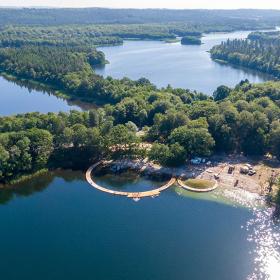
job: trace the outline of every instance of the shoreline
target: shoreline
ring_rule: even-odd
[[[46,92],[64,100],[68,102],[73,102],[73,104],[81,102],[85,104],[85,106],[93,107],[97,107],[105,105],[104,101],[99,101],[93,98],[89,98],[78,96],[51,84],[42,82],[32,79],[21,77],[11,72],[8,72],[2,69],[0,69],[0,76],[1,76],[8,81],[16,83],[22,83],[24,87],[28,88],[28,84],[32,87],[34,87],[32,89],[36,90],[36,87],[40,87],[40,90]]]
[[[110,171],[114,173],[119,173],[125,170],[132,170],[138,172],[141,174],[155,179],[164,177],[169,178],[174,177],[180,180],[193,179],[199,179],[217,182],[218,186],[222,188],[235,188],[240,189],[263,196],[276,194],[277,188],[276,183],[272,183],[272,178],[276,179],[280,177],[280,162],[278,161],[264,158],[260,159],[253,159],[242,156],[221,156],[215,155],[207,160],[209,164],[206,163],[197,165],[187,163],[179,167],[165,167],[147,160],[135,160],[125,159],[113,161],[110,165]],[[35,177],[50,171],[47,169],[43,169],[31,174],[24,175],[5,184],[0,184],[0,189],[4,189],[26,181],[31,180]],[[256,173],[251,176],[247,174],[241,174],[240,169],[247,165],[251,165]],[[229,173],[229,168],[233,169],[232,173]]]
[[[244,69],[244,70],[248,70],[261,73],[261,74],[266,75],[271,79],[267,81],[279,81],[280,79],[280,78],[275,75],[265,71],[263,71],[259,69],[255,69],[251,67],[244,65],[240,65],[242,64],[231,62],[233,61],[226,60],[219,58],[212,57],[211,52],[211,50],[208,50],[210,51],[206,51],[209,53],[212,60],[217,63],[220,64],[228,66],[235,68]]]
[[[4,184],[1,184],[0,182],[0,190],[3,189],[8,189],[8,188],[16,186],[18,184],[19,184],[32,180],[32,179],[37,177],[41,175],[43,175],[51,171],[48,170],[50,169],[45,168],[43,169],[42,169],[30,174],[23,175]]]
[[[112,161],[102,161],[105,163],[113,163],[105,165],[105,168],[110,168],[109,171],[116,174],[117,177],[119,173],[130,170],[137,172],[141,175],[149,178],[154,181],[166,177],[166,182],[171,180],[171,176],[173,177],[174,189],[180,195],[184,195],[188,197],[208,200],[209,199],[217,202],[221,202],[232,205],[238,205],[254,207],[258,204],[274,207],[280,212],[280,206],[276,203],[279,187],[276,183],[269,193],[268,189],[269,183],[266,181],[273,172],[280,178],[280,162],[266,159],[251,159],[241,156],[220,156],[216,155],[211,158],[212,162],[211,166],[204,164],[196,166],[189,164],[175,168],[164,167],[146,160],[131,160],[127,159]],[[50,175],[55,176],[57,171],[74,173],[74,170],[58,168],[54,170],[43,169],[33,174],[29,174],[16,179],[11,182],[4,184],[0,184],[0,190],[19,189],[31,183],[38,178]],[[201,179],[215,182],[215,189],[208,192],[195,192],[182,187],[177,183],[181,180],[184,181],[191,178]],[[254,176],[245,175],[240,173],[238,168],[250,162],[257,172]],[[137,200],[142,196],[136,192],[129,196]],[[228,170],[229,166],[235,166],[235,170],[232,174],[228,174]],[[86,170],[80,170],[81,178],[85,178],[85,174]],[[219,178],[216,180],[214,176],[216,171],[220,171]],[[234,186],[237,177],[240,181],[238,186]],[[152,193],[152,196],[157,196],[158,194]],[[266,186],[265,190],[262,186]]]
[[[117,160],[113,162],[111,170],[116,173],[117,173],[125,169],[130,169],[139,172],[144,175],[150,176],[155,178],[165,176],[175,177],[181,180],[188,179],[199,179],[217,181],[219,187],[226,188],[236,188],[264,196],[275,193],[277,187],[275,183],[271,183],[273,178],[275,179],[280,176],[280,162],[275,160],[267,159],[263,158],[259,159],[254,159],[241,156],[220,156],[216,155],[206,160],[212,164],[203,164],[195,165],[188,163],[179,167],[164,167],[146,160]],[[249,164],[256,173],[252,175],[242,173],[241,169]],[[229,168],[233,169],[233,171],[229,173]]]

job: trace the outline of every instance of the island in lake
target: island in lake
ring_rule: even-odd
[[[201,45],[202,43],[201,38],[196,36],[184,36],[183,38],[182,36],[181,43],[183,45]]]

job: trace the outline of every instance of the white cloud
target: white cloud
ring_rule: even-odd
[[[120,8],[124,7],[139,8],[205,8],[209,9],[222,8],[258,8],[267,9],[271,8],[276,9],[280,9],[280,1],[276,0],[265,0],[267,1],[259,0],[237,0],[233,1],[221,0],[160,0],[153,1],[149,0],[81,0],[76,1],[74,0],[59,0],[61,1],[53,0],[0,0],[0,6],[40,6],[63,7],[109,7]]]

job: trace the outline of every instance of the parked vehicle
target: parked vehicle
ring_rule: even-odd
[[[190,160],[191,162],[191,164],[197,165],[206,163],[206,159],[204,158],[196,157]]]
[[[248,175],[252,176],[256,174],[256,171],[252,169],[251,171],[250,169]]]

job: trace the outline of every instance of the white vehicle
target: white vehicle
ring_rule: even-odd
[[[201,164],[203,161],[203,159],[198,157],[194,157],[196,158],[191,159],[191,163],[197,165]],[[204,161],[205,163],[205,160]]]

